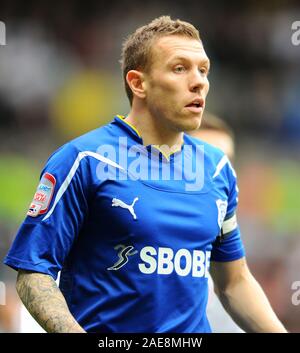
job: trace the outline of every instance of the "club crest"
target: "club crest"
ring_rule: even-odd
[[[228,202],[225,200],[218,199],[216,202],[217,207],[218,211],[218,222],[219,228],[221,228],[226,215],[227,211]]]

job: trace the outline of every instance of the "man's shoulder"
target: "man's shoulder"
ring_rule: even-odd
[[[224,152],[220,149],[208,143],[201,139],[185,134],[185,138],[186,144],[190,144],[195,146],[199,146],[200,149],[202,147],[205,158],[207,158],[211,160],[215,163],[217,163],[225,156]]]
[[[100,146],[106,143],[111,144],[115,138],[113,133],[112,123],[107,124],[99,127],[93,130],[87,132],[67,142],[56,150],[54,153],[61,151],[65,152],[69,152],[76,151],[77,153],[81,152],[88,151],[96,152],[99,147]]]
[[[77,158],[79,162],[83,156],[96,153],[100,146],[104,144],[111,144],[115,143],[116,138],[112,130],[111,123],[105,125],[90,131],[67,142],[58,148],[52,153],[48,159],[47,164],[52,163],[50,164],[59,164],[63,163],[67,168],[71,162],[72,165]]]
[[[79,152],[88,151],[96,152],[99,147],[104,144],[113,144],[115,139],[115,135],[113,132],[112,122],[105,125],[100,127],[99,127],[84,134],[68,142],[70,147],[75,149]]]
[[[236,179],[236,174],[232,166],[230,161],[225,153],[220,149],[198,138],[193,137],[189,135],[185,137],[186,144],[190,144],[195,146],[199,146],[203,151],[202,155],[203,155],[205,169],[212,178],[213,179],[217,178],[222,175],[224,180],[232,179]]]

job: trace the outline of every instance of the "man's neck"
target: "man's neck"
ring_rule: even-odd
[[[136,128],[139,132],[143,140],[144,145],[154,145],[159,147],[166,153],[170,152],[174,152],[179,149],[183,142],[183,132],[179,132],[166,127],[161,124],[147,112],[139,111],[134,111],[133,108],[127,116],[125,120]]]

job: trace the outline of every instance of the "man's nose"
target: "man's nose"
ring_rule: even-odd
[[[190,80],[190,90],[193,92],[200,90],[205,87],[208,83],[207,75],[197,69],[192,72]]]

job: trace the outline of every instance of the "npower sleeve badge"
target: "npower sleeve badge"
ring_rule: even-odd
[[[30,205],[29,209],[27,213],[28,216],[35,217],[41,214],[45,214],[47,211],[51,201],[53,194],[56,182],[56,181],[55,177],[51,174],[49,173],[45,173],[42,177],[35,193],[33,200]]]

